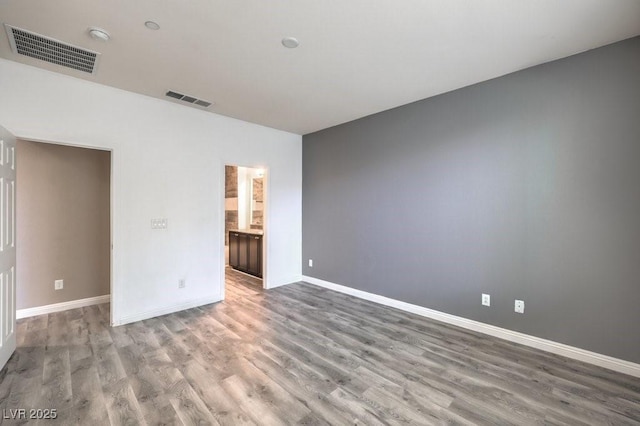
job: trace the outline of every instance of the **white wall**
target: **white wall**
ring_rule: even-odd
[[[237,167],[237,205],[238,225],[238,229],[244,229],[249,228],[248,214],[250,209],[247,205],[247,201],[249,193],[247,183],[249,179],[248,170],[252,169],[245,167]]]
[[[271,288],[299,280],[301,276],[301,170],[302,148],[300,136],[201,111],[188,107],[119,90],[0,59],[0,124],[21,138],[112,150],[113,228],[112,323],[120,324],[218,300],[221,294],[224,185],[224,164],[266,167],[269,171],[267,258],[267,287]],[[150,218],[168,218],[168,230],[150,230]],[[187,278],[186,290],[177,288],[179,278]]]

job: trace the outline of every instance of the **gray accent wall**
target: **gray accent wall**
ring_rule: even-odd
[[[640,37],[635,38],[515,73],[304,136],[303,141],[303,274],[357,289],[638,363],[640,352]],[[525,314],[514,313],[514,299],[525,300]],[[481,306],[481,293],[490,293],[492,307]]]

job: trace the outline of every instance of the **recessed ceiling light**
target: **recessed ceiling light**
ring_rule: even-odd
[[[149,29],[153,30],[157,30],[161,28],[160,27],[159,24],[153,21],[146,21],[145,24],[145,26]]]
[[[89,34],[93,39],[101,41],[106,42],[110,40],[110,36],[108,32],[100,28],[92,27],[87,30]]]
[[[284,37],[281,42],[284,47],[291,48],[296,48],[299,46],[299,42],[296,38],[292,37]]]

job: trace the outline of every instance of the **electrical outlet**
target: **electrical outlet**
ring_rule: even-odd
[[[178,288],[185,288],[186,286],[186,280],[184,279],[180,279],[178,283]]]
[[[490,306],[490,295],[488,294],[482,294],[482,305],[485,306]]]
[[[520,300],[515,300],[515,302],[514,309],[516,313],[520,313],[523,314],[524,312],[525,306],[524,301]]]
[[[309,259],[308,262],[309,267],[313,267],[313,259]]]
[[[62,290],[64,287],[64,281],[62,280],[55,280],[54,283],[54,289],[57,290]]]

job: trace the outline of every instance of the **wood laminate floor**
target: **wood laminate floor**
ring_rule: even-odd
[[[263,292],[256,280],[229,270],[226,301],[111,329],[107,304],[20,320],[18,327],[18,349],[0,375],[0,407],[5,418],[11,409],[56,408],[59,418],[30,424],[136,425],[181,424],[269,425],[292,424],[374,425],[383,424],[567,424],[571,425],[640,424],[640,380],[468,331],[302,283]],[[2,419],[4,424],[16,424],[20,421]]]

